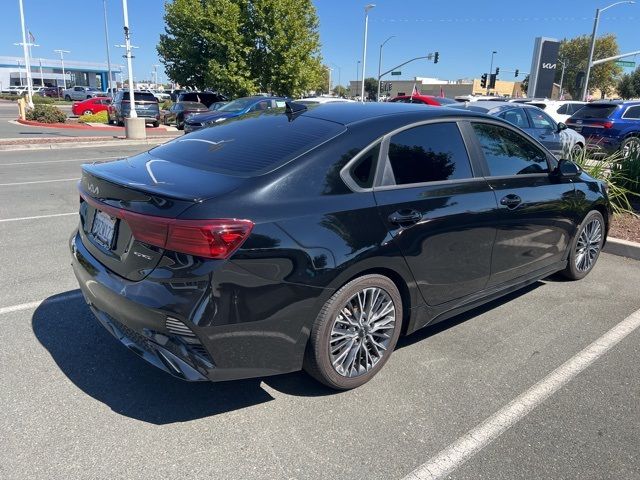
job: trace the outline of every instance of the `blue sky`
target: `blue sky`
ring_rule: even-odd
[[[374,0],[377,6],[370,11],[367,76],[375,76],[377,72],[379,46],[388,36],[395,35],[384,48],[383,69],[392,67],[410,58],[436,51],[440,51],[440,61],[437,65],[419,61],[402,68],[402,79],[418,75],[451,79],[476,77],[489,69],[491,50],[497,50],[494,65],[504,70],[529,71],[534,38],[538,36],[561,38],[591,33],[595,9],[610,4],[612,0],[554,0],[518,1],[494,0],[490,3],[464,0],[450,1],[416,0]],[[62,48],[71,51],[67,58],[85,61],[106,61],[102,11],[102,0],[67,0],[60,2],[45,0],[23,0],[27,25],[41,46],[33,49],[33,57],[55,57],[54,49]],[[357,62],[362,56],[365,1],[347,0],[314,0],[319,16],[323,58],[326,64],[334,67],[333,82],[355,79]],[[151,78],[152,64],[159,63],[155,47],[163,27],[164,0],[128,0],[133,43],[141,48],[135,51],[134,72],[137,80]],[[604,12],[598,33],[616,33],[622,52],[639,50],[640,1],[634,5],[621,5]],[[0,55],[20,55],[21,50],[12,44],[21,40],[18,0],[2,0],[3,27],[0,31]],[[123,62],[122,50],[112,46],[123,42],[122,0],[107,0],[112,62]],[[500,78],[508,79],[511,74],[503,73]]]

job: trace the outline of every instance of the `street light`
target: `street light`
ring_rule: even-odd
[[[30,61],[28,51],[28,45],[26,39],[26,33],[24,15],[23,0],[19,0],[19,5],[20,15],[22,34],[22,42],[26,73],[27,83],[27,102],[30,108],[33,108],[33,87],[32,83]]]
[[[582,100],[587,102],[588,90],[588,85],[595,47],[597,29],[599,24],[600,14],[606,10],[620,4],[633,4],[636,2],[633,0],[625,0],[623,1],[616,2],[601,9],[596,9],[596,13],[595,18],[589,53],[582,94]]]
[[[375,7],[375,4],[367,4],[365,7],[365,22],[364,35],[363,56],[362,65],[363,63],[362,72],[361,100],[361,102],[364,102],[365,83],[366,67],[366,56],[367,46],[368,24],[368,16],[369,10]]]
[[[361,60],[359,60],[357,61],[356,72],[356,84],[355,88],[357,89],[358,88],[359,78],[359,72]],[[355,94],[354,97],[357,97],[357,94]]]
[[[491,76],[493,70],[493,66],[494,56],[497,52],[498,51],[492,51],[491,58],[491,60],[489,72],[489,76]],[[490,91],[490,82],[488,82],[487,85],[487,89],[486,94],[488,95]]]
[[[381,77],[380,73],[381,73],[382,51],[384,46],[390,39],[395,38],[395,35],[389,37],[380,45],[379,54],[378,76],[377,97],[377,101],[381,100],[380,99],[381,81]]]
[[[107,54],[108,74],[107,91],[112,98],[114,92],[110,91],[112,79],[112,71],[110,57],[110,44],[108,30],[107,11],[106,0],[103,0],[104,23],[105,37],[105,42]]]
[[[559,98],[560,100],[564,100],[563,95],[563,83],[565,71],[566,66],[568,62],[558,59],[558,62],[562,64],[562,68],[560,81],[559,92]]]
[[[71,53],[70,51],[61,49],[57,49],[53,51],[59,54],[61,59],[62,68],[62,72],[64,89],[66,89],[67,88],[66,83],[66,77],[64,63],[64,54],[67,53]],[[56,88],[57,86],[57,80],[56,82]]]

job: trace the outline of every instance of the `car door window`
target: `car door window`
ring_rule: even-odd
[[[564,114],[569,114],[569,108],[570,104],[564,104],[557,109],[556,113],[566,115]]]
[[[537,129],[550,130],[556,130],[556,126],[554,121],[545,113],[541,111],[537,111],[533,109],[529,109],[529,115],[532,122],[533,128]]]
[[[457,124],[453,122],[444,122],[435,124],[423,125],[405,130],[390,138],[388,153],[388,159],[383,178],[383,184],[390,185],[401,185],[439,181],[472,178],[473,176],[467,151]]]
[[[640,106],[632,106],[634,107],[629,107],[626,111],[623,116],[623,118],[628,119],[640,119]]]
[[[489,171],[489,176],[510,176],[528,174],[536,174],[550,172],[546,154],[523,136],[509,129],[496,125],[477,123],[473,123],[473,127],[485,157]]]
[[[575,104],[569,104],[568,114],[571,115],[572,115],[581,109],[585,105],[577,103]]]
[[[529,123],[526,116],[525,111],[521,108],[515,108],[502,113],[498,117],[503,119],[510,123],[519,127],[520,128],[529,128]]]

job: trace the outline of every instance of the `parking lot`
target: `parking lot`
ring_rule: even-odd
[[[603,253],[594,271],[581,282],[567,282],[555,276],[468,313],[405,338],[380,374],[362,387],[342,394],[327,390],[302,372],[270,378],[214,384],[186,384],[148,365],[120,345],[95,320],[82,298],[70,267],[68,239],[77,222],[78,195],[75,186],[82,162],[108,161],[140,151],[143,147],[113,147],[65,150],[0,152],[0,432],[0,479],[53,478],[240,478],[263,479],[286,478],[405,478],[569,360],[580,356],[583,350],[640,309],[640,263]],[[640,378],[636,372],[640,357],[640,328],[630,330],[548,397],[540,397],[529,414],[513,415],[513,424],[502,435],[488,434],[473,456],[465,454],[446,471],[447,478],[465,479],[564,478],[640,478]],[[427,478],[424,468],[410,478]]]

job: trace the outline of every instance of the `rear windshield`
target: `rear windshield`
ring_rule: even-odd
[[[572,118],[584,119],[595,118],[607,118],[614,113],[617,107],[616,105],[609,105],[587,104],[575,113],[574,113]]]
[[[344,125],[302,115],[290,122],[282,109],[276,109],[270,112],[250,115],[228,120],[222,124],[203,129],[150,150],[152,155],[161,159],[198,169],[240,177],[251,177],[267,173],[285,164],[346,130]]]
[[[206,110],[207,108],[204,104],[196,102],[178,102],[183,105],[184,105],[185,108],[194,109],[201,109]]]
[[[157,98],[151,93],[145,92],[135,92],[134,90],[134,98],[136,102],[141,101],[146,101],[157,102]],[[128,90],[127,92],[123,92],[123,95],[122,100],[127,101],[130,99]]]

